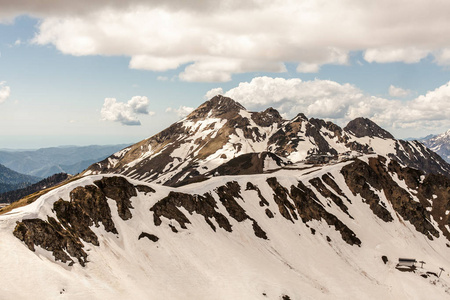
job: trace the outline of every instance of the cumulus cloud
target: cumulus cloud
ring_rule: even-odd
[[[209,100],[215,96],[220,95],[222,95],[224,93],[222,88],[214,88],[210,90],[205,94],[204,98],[207,100]]]
[[[415,63],[429,55],[434,56],[436,64],[450,65],[450,40],[441,37],[450,36],[449,1],[401,0],[397,1],[323,0],[316,1],[266,0],[243,1],[231,0],[156,1],[136,0],[59,1],[45,0],[37,2],[33,0],[4,0],[2,4],[0,19],[9,20],[21,14],[28,14],[41,19],[33,42],[42,45],[51,44],[65,54],[78,55],[122,55],[130,57],[129,68],[161,71],[182,68],[178,78],[187,81],[230,81],[232,74],[258,71],[285,72],[284,62],[296,63],[298,72],[317,72],[323,64],[347,64],[350,51],[363,51],[365,60],[380,63],[396,62]]]
[[[181,106],[177,109],[175,109],[171,107],[168,107],[166,110],[166,112],[171,113],[175,113],[181,118],[183,118],[191,113],[194,109],[193,107]]]
[[[138,118],[138,114],[148,115],[152,115],[155,113],[148,111],[149,99],[144,96],[134,96],[127,103],[121,102],[117,102],[116,98],[105,98],[103,106],[101,110],[101,117],[103,121],[107,121],[118,122],[124,125],[142,125]]]
[[[10,97],[11,91],[10,87],[5,85],[6,83],[7,82],[3,81],[1,82],[0,83],[0,103],[4,102],[5,101]]]
[[[390,85],[389,90],[389,95],[392,97],[405,97],[411,94],[411,92],[410,90],[406,90],[399,87],[395,87],[394,85]]]
[[[450,82],[436,89],[409,101],[392,100],[368,95],[354,85],[348,84],[341,84],[333,81],[316,79],[311,81],[303,81],[298,78],[289,79],[265,77],[257,77],[248,82],[242,82],[236,87],[226,91],[224,95],[230,97],[251,110],[261,110],[272,106],[288,117],[292,117],[301,112],[310,117],[329,119],[342,125],[357,117],[365,117],[370,118],[382,126],[389,128],[409,128],[418,127],[434,129],[438,127],[450,127]],[[212,95],[219,91],[224,91],[220,88],[210,90],[206,93],[207,97]],[[396,91],[409,92],[395,87]]]
[[[142,0],[122,1],[60,1],[56,3],[49,0],[40,1],[38,6],[33,0],[16,1],[5,0],[0,15],[9,18],[25,13],[42,18],[34,42],[40,44],[52,44],[64,53],[75,55],[125,55],[130,57],[130,68],[164,71],[186,65],[178,78],[188,81],[228,81],[234,73],[261,71],[284,72],[284,62],[298,62],[298,72],[317,72],[322,64],[347,64],[349,51],[365,50],[364,58],[370,62],[389,62],[400,61],[410,63],[416,62],[428,55],[435,55],[437,64],[450,64],[444,49],[450,48],[450,41],[446,39],[436,39],[437,36],[448,36],[450,32],[448,14],[450,3],[443,1],[402,0],[398,1],[382,0],[373,3],[359,0],[315,1],[290,1],[286,0],[264,1],[188,1],[146,1]]]

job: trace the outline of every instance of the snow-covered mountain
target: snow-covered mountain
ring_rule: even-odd
[[[356,118],[343,129],[332,123],[299,115],[291,120],[283,120],[274,108],[258,113],[248,111],[231,99],[219,96],[206,102],[187,117],[154,136],[115,154],[59,187],[34,194],[0,210],[0,298],[11,299],[359,299],[442,299],[450,297],[450,183],[448,164],[420,143],[395,140],[390,134],[368,119]],[[412,268],[396,268],[400,257],[422,261]]]
[[[308,119],[301,113],[291,120],[284,120],[275,109],[270,108],[262,112],[249,112],[242,105],[227,97],[217,96],[203,104],[185,118],[153,136],[118,152],[99,163],[92,165],[84,174],[102,174],[109,173],[122,174],[135,179],[172,186],[176,186],[208,178],[214,175],[217,168],[244,154],[269,152],[263,166],[279,167],[283,164],[296,163],[303,161],[317,162],[347,158],[369,153],[375,153],[395,159],[404,165],[420,169],[428,173],[438,173],[450,175],[450,166],[437,155],[425,147],[420,142],[396,140],[392,135],[368,119],[358,118],[352,121],[343,129],[335,124],[314,118]]]
[[[252,175],[216,176],[206,181],[174,188],[114,175],[92,175],[73,181],[38,198],[32,203],[0,216],[0,260],[2,280],[0,295],[5,299],[172,299],[442,299],[450,297],[450,198],[450,179],[442,175],[426,174],[414,169],[401,167],[395,160],[371,154],[351,160],[320,166],[301,163],[286,166],[274,172]],[[400,256],[426,262],[405,273],[395,267]],[[438,279],[441,267],[445,270]]]
[[[450,129],[446,131],[446,132],[439,135],[433,136],[427,139],[420,140],[424,145],[432,150],[438,154],[445,160],[449,163],[450,163]]]

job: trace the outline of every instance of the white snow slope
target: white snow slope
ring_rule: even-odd
[[[133,206],[131,219],[125,221],[120,218],[114,200],[108,200],[118,234],[107,233],[102,226],[91,228],[99,238],[99,247],[83,241],[84,249],[88,255],[88,262],[84,268],[79,263],[69,266],[54,259],[52,253],[39,247],[33,252],[12,234],[17,222],[25,219],[55,217],[51,205],[60,198],[69,200],[69,192],[76,187],[90,184],[106,175],[88,176],[50,192],[29,205],[0,216],[0,299],[283,299],[346,299],[444,299],[450,297],[450,249],[444,236],[430,240],[397,214],[381,191],[376,191],[395,220],[387,223],[376,217],[359,195],[354,196],[347,187],[340,170],[346,162],[330,166],[304,169],[283,170],[270,174],[212,178],[204,182],[173,188],[127,179],[130,183],[146,185],[156,189],[155,193],[138,192],[131,200]],[[273,176],[286,188],[301,181],[308,186],[308,180],[327,173],[331,175],[352,203],[345,201],[352,219],[331,201],[316,193],[324,208],[337,217],[352,230],[361,241],[361,246],[350,245],[342,239],[340,233],[323,221],[314,220],[304,224],[300,219],[292,222],[281,216],[273,196],[273,191],[265,180]],[[227,217],[232,226],[232,233],[219,228],[214,232],[201,215],[188,213],[184,208],[179,208],[191,222],[185,230],[175,221],[162,217],[162,225],[155,226],[150,208],[171,191],[195,194],[211,192],[217,203],[217,210]],[[217,187],[235,180],[241,187],[241,199],[235,199],[267,234],[267,240],[255,236],[250,219],[239,223],[229,215],[214,191]],[[445,269],[440,278],[433,276],[422,278],[419,273],[401,272],[394,268],[399,257],[415,258],[426,262],[421,272],[429,271],[439,273],[440,266]],[[275,218],[269,218],[259,203],[260,199],[255,190],[245,190],[248,181],[260,189],[262,196],[268,201]],[[160,239],[156,242],[137,237],[143,232],[154,234]],[[390,259],[386,265],[381,259],[384,254]],[[172,231],[169,224],[177,228],[178,234]]]

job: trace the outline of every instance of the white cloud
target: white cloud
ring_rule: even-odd
[[[392,97],[405,97],[411,94],[411,92],[410,90],[406,90],[399,87],[395,87],[394,85],[390,85],[389,90],[389,95]]]
[[[224,95],[230,97],[250,109],[255,110],[261,110],[271,106],[279,110],[281,114],[290,118],[301,112],[308,116],[328,119],[343,125],[350,120],[359,117],[367,117],[387,128],[410,128],[419,127],[433,129],[437,127],[450,127],[450,82],[436,89],[409,101],[391,100],[368,95],[352,84],[340,84],[334,81],[322,80],[303,81],[298,78],[289,79],[265,77],[257,77],[248,82],[242,82],[236,87],[226,91]],[[206,92],[209,96],[216,93],[221,88],[217,88]]]
[[[5,20],[25,13],[42,19],[33,43],[42,44],[51,44],[65,54],[78,55],[122,55],[130,57],[129,68],[159,71],[182,68],[178,78],[187,81],[229,81],[233,74],[260,71],[285,72],[284,63],[296,63],[298,72],[317,72],[322,64],[347,64],[350,51],[364,51],[364,58],[369,62],[387,63],[392,62],[416,63],[428,55],[434,56],[436,64],[450,65],[450,40],[441,37],[450,36],[449,1],[391,0],[366,1],[354,0],[322,0],[318,1],[264,0],[244,1],[228,0],[166,1],[146,0],[114,1],[56,1],[46,0],[41,1],[27,0],[20,1],[4,0],[0,16]]]
[[[10,97],[11,91],[10,87],[5,85],[6,83],[7,82],[3,81],[1,82],[0,83],[0,103],[4,102],[5,101]]]
[[[215,96],[219,95],[223,95],[223,93],[224,93],[222,88],[215,88],[210,90],[205,94],[204,98],[207,100],[209,100]]]
[[[191,113],[194,109],[193,107],[181,106],[177,109],[175,109],[171,107],[168,107],[166,110],[166,112],[171,113],[175,113],[181,118],[183,118]]]
[[[169,78],[166,76],[157,76],[157,80],[160,81],[167,81]]]
[[[319,72],[320,67],[321,66],[317,64],[305,63],[299,63],[296,69],[297,72],[302,73],[315,73]]]
[[[138,114],[153,115],[154,112],[148,112],[149,99],[144,96],[133,96],[127,103],[119,102],[114,98],[105,98],[103,106],[101,110],[101,116],[103,121],[107,121],[118,122],[124,125],[141,125],[141,123],[138,119]]]
[[[419,49],[412,47],[406,48],[387,48],[367,49],[364,54],[364,59],[369,62],[388,63],[395,62],[416,63],[427,56],[430,52],[429,50]]]
[[[450,64],[450,48],[444,48],[446,49],[442,49],[436,52],[434,56],[435,56],[435,61],[438,65],[449,66]]]

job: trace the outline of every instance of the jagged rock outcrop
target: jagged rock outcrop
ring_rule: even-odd
[[[79,186],[70,191],[70,201],[59,199],[52,206],[57,218],[49,217],[47,221],[39,219],[28,219],[18,222],[13,234],[26,244],[30,250],[35,251],[34,245],[39,246],[46,250],[53,252],[55,259],[64,262],[75,263],[71,257],[76,258],[79,263],[84,266],[87,261],[87,254],[83,249],[83,241],[99,247],[98,236],[92,231],[91,226],[99,227],[102,225],[105,231],[118,234],[117,230],[111,215],[111,211],[107,201],[107,197],[116,201],[119,216],[124,220],[131,218],[130,208],[132,208],[130,198],[136,195],[135,187],[122,177],[104,177],[103,179],[95,181],[93,185]]]
[[[369,158],[368,164],[358,160],[344,167],[341,171],[345,178],[347,185],[354,194],[358,194],[367,202],[374,213],[381,219],[388,222],[393,220],[393,218],[386,208],[386,204],[380,201],[379,196],[374,191],[382,192],[390,203],[395,211],[405,220],[410,222],[417,230],[425,235],[430,239],[434,237],[439,237],[439,233],[431,223],[431,218],[430,213],[427,209],[430,205],[428,199],[432,198],[431,193],[424,194],[425,188],[421,182],[421,177],[425,175],[419,171],[408,168],[402,168],[396,161],[392,160],[388,163],[385,158],[380,157],[376,158]],[[449,179],[444,176],[438,176],[440,182],[434,188],[439,189],[443,186],[440,199],[445,203],[450,202],[450,194],[444,186],[449,186]],[[405,180],[405,183],[412,189],[416,191],[413,195],[398,184],[388,172],[395,170],[401,180]],[[448,229],[442,231],[448,234]]]

